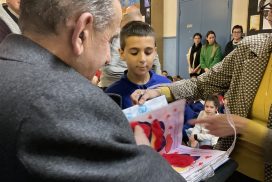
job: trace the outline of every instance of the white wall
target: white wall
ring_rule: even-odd
[[[177,22],[177,0],[164,0],[164,33],[164,37],[171,37],[176,36]]]
[[[7,2],[4,0],[0,0],[0,3]]]
[[[246,33],[247,29],[247,24],[248,10],[249,0],[233,0],[232,17],[232,27],[237,24],[242,25],[245,33]]]

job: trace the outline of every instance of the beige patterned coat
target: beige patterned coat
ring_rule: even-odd
[[[176,99],[182,98],[193,99],[204,98],[209,95],[215,93],[225,92],[228,100],[228,105],[231,113],[246,117],[248,116],[260,83],[264,73],[272,51],[272,34],[261,34],[247,37],[238,45],[238,48],[228,55],[224,60],[213,67],[209,73],[202,74],[198,79],[184,80],[177,82],[170,87],[171,91]],[[272,110],[271,107],[268,122],[269,134],[267,138],[267,145],[265,170],[265,181],[272,181],[272,159],[271,155],[272,151]],[[216,148],[226,151],[232,142],[233,137],[220,138],[220,139]]]

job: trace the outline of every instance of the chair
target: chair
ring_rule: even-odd
[[[119,94],[111,93],[107,93],[108,96],[114,101],[122,108],[122,98]]]
[[[234,173],[238,166],[238,163],[235,161],[231,159],[228,160],[228,161],[223,164],[218,168],[215,171],[214,175],[211,177],[205,180],[205,182],[223,182],[225,181]]]

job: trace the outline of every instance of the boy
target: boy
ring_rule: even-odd
[[[155,40],[155,34],[153,28],[149,25],[143,22],[139,21],[132,21],[124,26],[121,31],[120,36],[120,51],[119,49],[120,58],[127,63],[127,69],[124,73],[120,80],[114,83],[107,88],[105,92],[110,93],[114,93],[119,94],[122,98],[122,108],[124,109],[133,106],[130,96],[136,89],[146,89],[151,86],[162,83],[170,83],[170,81],[165,77],[156,74],[151,70],[156,53]]]

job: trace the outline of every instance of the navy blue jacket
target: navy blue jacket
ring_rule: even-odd
[[[134,83],[131,82],[127,77],[127,70],[126,70],[120,80],[114,83],[107,88],[105,92],[108,93],[114,93],[119,94],[122,98],[122,108],[125,109],[132,106],[133,104],[130,98],[130,96],[135,90],[140,89],[146,89],[152,86],[163,83],[170,83],[171,81],[167,78],[163,76],[157,74],[152,71],[149,71],[150,77],[150,79],[146,84],[142,85],[138,85]]]

